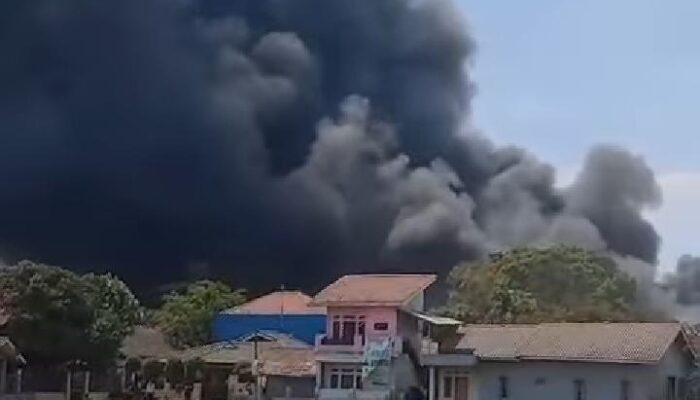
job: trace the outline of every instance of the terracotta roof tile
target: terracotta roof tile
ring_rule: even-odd
[[[433,283],[436,279],[436,275],[402,274],[377,274],[373,275],[345,275],[324,289],[314,297],[312,304],[323,305],[375,305],[398,306],[404,305]]]
[[[564,361],[612,362],[623,363],[657,363],[681,332],[681,324],[673,323],[558,323],[556,324],[522,325],[468,325],[460,329],[462,337],[456,348],[461,349],[474,349],[476,355],[483,359],[559,360]]]
[[[284,313],[290,315],[326,315],[326,310],[322,307],[313,307],[308,304],[312,301],[311,297],[299,291],[276,291],[253,300],[240,306],[224,311],[223,314],[263,314],[267,315],[271,314],[275,315]]]

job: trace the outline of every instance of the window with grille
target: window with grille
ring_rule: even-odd
[[[329,382],[329,387],[333,389],[362,389],[362,370],[359,368],[333,368],[331,370]]]

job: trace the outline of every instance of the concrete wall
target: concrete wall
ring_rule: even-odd
[[[315,336],[320,333],[324,333],[326,328],[326,315],[285,315],[282,317],[279,315],[260,315],[238,314],[219,314],[214,322],[213,331],[215,341],[233,340],[250,333],[260,330],[272,330],[287,333],[310,344],[314,343]]]
[[[482,361],[474,368],[457,369],[451,368],[439,368],[437,374],[438,400],[454,400],[454,389],[450,398],[444,396],[444,377],[456,373],[470,378],[470,396],[468,400],[500,400],[500,377],[506,377],[508,382],[508,400],[574,400],[574,380],[585,380],[586,400],[620,400],[622,380],[628,381],[630,386],[630,399],[639,400],[664,400],[666,380],[668,376],[675,376],[677,380],[686,376],[689,371],[690,363],[690,356],[682,350],[680,344],[674,344],[658,365],[603,364],[599,363],[565,362],[494,362]]]

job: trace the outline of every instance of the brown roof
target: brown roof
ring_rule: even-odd
[[[658,362],[681,333],[681,325],[676,323],[554,323],[534,325],[468,325],[460,329],[462,336],[457,346],[458,349],[474,349],[475,354],[484,360],[537,360],[636,363],[649,364]]]
[[[324,289],[314,297],[312,304],[319,305],[346,305],[359,306],[368,305],[399,306],[404,305],[409,302],[417,295],[423,291],[435,281],[436,275],[402,274],[375,274],[371,275],[345,275]]]
[[[258,342],[258,358],[261,362],[261,374],[266,375],[304,377],[315,376],[315,365],[313,348],[307,344],[296,340],[290,341],[282,340],[269,342]],[[209,364],[217,364],[232,365],[236,364],[251,365],[253,358],[254,344],[250,342],[227,341],[215,343],[186,350],[181,354],[184,360],[199,359]]]
[[[143,326],[137,326],[132,334],[124,339],[120,352],[127,358],[151,359],[160,360],[166,360],[172,358],[177,358],[179,355],[179,351],[172,347],[168,342],[164,334],[158,328]]]
[[[308,304],[312,301],[311,297],[299,291],[276,291],[255,299],[240,306],[224,311],[225,314],[271,314],[275,315],[279,314],[298,315],[326,315],[326,310],[322,307],[313,307]]]

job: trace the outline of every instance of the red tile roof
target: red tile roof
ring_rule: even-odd
[[[326,315],[326,310],[322,307],[313,307],[308,304],[312,301],[311,297],[299,291],[277,291],[255,299],[240,306],[224,311],[225,314],[255,314],[276,315],[280,314],[295,315]]]
[[[371,275],[345,275],[324,289],[314,297],[312,304],[320,305],[375,306],[401,306],[409,302],[433,283],[436,279],[436,275],[404,274],[375,274]]]
[[[677,323],[548,323],[536,325],[468,325],[460,329],[462,336],[457,349],[473,349],[477,356],[486,360],[500,360],[507,359],[622,363],[653,364],[659,362],[669,347],[681,335],[681,325]]]

